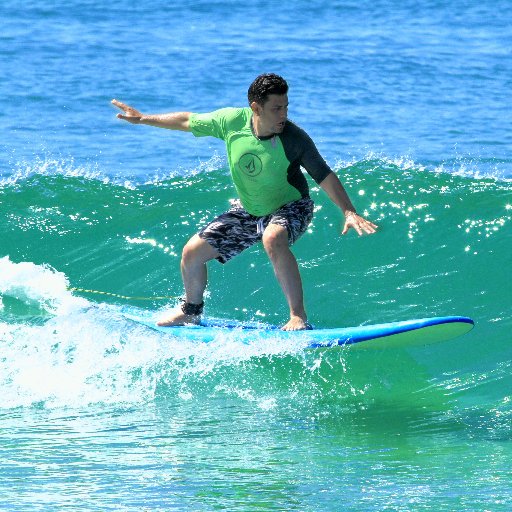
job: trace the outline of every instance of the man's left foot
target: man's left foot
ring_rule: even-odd
[[[201,315],[188,315],[179,310],[173,312],[167,316],[157,321],[157,325],[165,327],[177,326],[181,326],[189,324],[199,324],[201,319]]]

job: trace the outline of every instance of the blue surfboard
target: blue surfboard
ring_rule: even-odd
[[[206,319],[199,325],[190,325],[175,327],[163,327],[156,324],[157,319],[153,313],[142,315],[124,314],[125,318],[152,329],[180,339],[208,343],[228,333],[234,333],[237,339],[247,344],[258,339],[271,338],[277,340],[299,339],[308,348],[324,348],[346,346],[357,348],[392,348],[414,346],[422,346],[449,340],[470,332],[474,325],[473,320],[467,317],[459,316],[440,317],[340,328],[315,329],[303,331],[282,331],[278,327],[262,323],[252,322],[248,323],[224,320]]]

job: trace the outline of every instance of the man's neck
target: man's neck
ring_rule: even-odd
[[[252,129],[254,135],[258,138],[262,139],[269,138],[275,135],[273,131],[266,130],[261,126],[261,122],[259,122],[259,118],[258,116],[253,114],[251,121]]]

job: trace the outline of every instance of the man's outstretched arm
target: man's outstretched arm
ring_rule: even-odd
[[[337,176],[332,172],[320,183],[320,187],[324,190],[332,201],[343,211],[345,218],[345,222],[342,234],[346,234],[349,230],[351,228],[355,229],[359,235],[365,234],[371,234],[376,232],[377,226],[364,218],[357,214],[355,209],[346,191]]]
[[[135,109],[115,99],[110,102],[124,112],[122,114],[118,112],[117,118],[124,120],[132,124],[141,124],[174,130],[186,131],[190,131],[190,126],[189,122],[191,113],[187,112],[179,112],[163,114],[146,115]]]

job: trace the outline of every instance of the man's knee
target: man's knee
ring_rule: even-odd
[[[194,235],[185,245],[182,252],[182,263],[186,265],[197,263],[205,263],[210,260],[218,257],[218,253],[209,243],[202,239],[198,235]]]
[[[275,225],[269,225],[265,231],[262,237],[262,242],[265,249],[269,256],[280,250],[287,249],[289,244],[288,243],[288,234],[287,229],[281,226]]]

